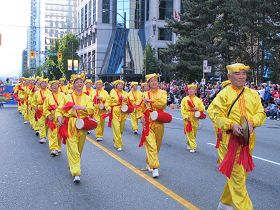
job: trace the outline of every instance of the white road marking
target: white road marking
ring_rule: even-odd
[[[271,164],[279,165],[280,167],[280,163],[266,159],[258,157],[253,155],[252,157],[256,159],[262,160],[266,162],[273,163]],[[210,143],[206,143],[209,145],[215,146],[217,145]]]

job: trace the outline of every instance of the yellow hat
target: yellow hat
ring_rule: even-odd
[[[59,81],[65,81],[65,78],[60,78]]]
[[[95,84],[99,83],[103,84],[103,81],[101,80],[97,80],[97,82],[96,80],[94,84],[97,85]]]
[[[141,83],[141,87],[143,87],[148,84],[146,82],[142,82],[144,83]]]
[[[48,83],[48,78],[43,79],[45,78],[41,78],[40,81],[41,83],[44,82]]]
[[[131,82],[130,83],[131,88],[132,86],[137,85],[138,87],[138,82],[133,82],[135,81]]]
[[[146,80],[147,83],[151,78],[154,78],[158,79],[159,77],[159,75],[154,73],[153,74],[149,74],[145,76]]]
[[[223,81],[222,84],[222,88],[224,88],[230,84],[231,84],[231,81],[229,80],[225,80],[227,81]]]
[[[89,83],[93,84],[92,80],[88,79],[87,80],[86,78],[85,83]]]
[[[236,64],[227,65],[226,68],[228,72],[228,74],[229,74],[242,71],[246,71],[250,70],[250,66],[247,66],[241,63],[234,63]]]
[[[116,85],[120,83],[124,84],[124,81],[120,80],[116,80],[112,83],[115,85]]]
[[[74,75],[72,79],[73,79],[74,82],[79,79],[82,79],[84,82],[85,78],[85,75],[83,74],[79,74],[81,75]],[[70,76],[72,77],[72,75]]]
[[[188,89],[192,88],[197,89],[197,85],[195,84],[190,84],[186,86],[188,87]]]
[[[59,84],[59,80],[54,80],[49,82],[50,85],[55,84]]]

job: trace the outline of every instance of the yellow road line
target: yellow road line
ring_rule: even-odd
[[[131,164],[112,152],[110,150],[94,141],[93,139],[88,136],[87,135],[87,140],[94,145],[122,164],[123,165],[132,171],[136,174],[143,178],[150,183],[167,195],[178,202],[179,203],[183,206],[191,210],[197,210],[200,209],[170,189],[166,187],[151,177],[144,173],[140,170]]]

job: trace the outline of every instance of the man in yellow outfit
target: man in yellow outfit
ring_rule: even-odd
[[[141,107],[142,103],[143,99],[142,101],[143,94],[137,89],[138,87],[138,82],[132,82],[130,83],[131,87],[131,91],[129,93],[129,98],[133,106],[135,107],[133,112],[131,113],[130,113],[132,129],[135,135],[139,134],[138,133],[138,121],[142,116],[142,111]]]
[[[87,117],[94,112],[94,108],[90,97],[83,93],[83,89],[85,77],[84,75],[76,75],[73,79],[73,93],[66,95],[64,99],[60,104],[56,111],[55,116],[57,120],[60,127],[65,125],[67,134],[66,147],[69,165],[71,174],[74,178],[74,183],[79,183],[80,181],[81,169],[80,165],[81,157],[86,137],[88,131],[77,129],[75,124],[78,117],[82,119]]]
[[[94,106],[94,118],[97,120],[98,124],[96,130],[95,128],[96,136],[96,141],[102,141],[104,136],[104,129],[105,119],[103,118],[102,117],[103,114],[106,114],[105,104],[108,99],[109,99],[109,95],[107,91],[103,89],[103,84],[102,80],[96,80],[95,83],[96,89],[95,94],[92,99]]]
[[[159,178],[159,169],[160,165],[159,161],[159,157],[158,157],[161,146],[164,133],[164,124],[160,122],[156,121],[152,121],[150,117],[150,112],[158,110],[164,110],[167,105],[167,91],[159,89],[159,84],[158,80],[159,76],[156,74],[150,74],[146,76],[146,81],[149,86],[149,91],[144,92],[143,99],[143,106],[144,116],[142,117],[142,121],[144,125],[147,129],[147,133],[143,130],[141,141],[139,146],[141,146],[144,142],[146,151],[146,161],[147,165],[146,169],[152,172],[152,178]]]
[[[108,100],[106,102],[106,110],[110,112],[112,115],[112,126],[114,138],[114,146],[117,150],[117,151],[121,152],[123,147],[122,134],[124,130],[125,124],[127,117],[127,113],[121,111],[121,106],[127,104],[128,100],[128,93],[123,90],[124,86],[124,81],[120,80],[115,80],[114,83],[115,88],[110,91],[110,96]]]
[[[256,136],[254,128],[261,126],[265,122],[266,116],[258,93],[254,90],[244,87],[247,76],[246,74],[250,67],[240,63],[238,63],[226,66],[228,73],[228,77],[232,84],[224,88],[216,97],[210,105],[208,111],[210,113],[219,113],[214,115],[210,114],[211,119],[222,131],[222,140],[219,149],[221,156],[221,163],[219,169],[221,172],[227,176],[227,182],[220,200],[218,207],[219,210],[225,209],[248,210],[252,210],[253,206],[246,188],[246,183],[247,173],[253,170],[254,166],[252,158],[252,154],[256,141]],[[241,118],[245,117],[248,121],[249,133],[250,133],[248,146],[239,140],[244,138],[244,129],[240,124]]]
[[[41,144],[46,143],[46,135],[47,130],[46,129],[46,125],[45,121],[46,119],[43,113],[43,105],[47,95],[52,93],[51,92],[51,91],[47,89],[48,83],[48,79],[41,79],[40,82],[40,89],[36,91],[34,95],[33,106],[35,110],[35,119],[37,122],[37,124],[39,132],[40,141],[39,141]]]
[[[183,118],[184,122],[184,128],[186,128],[186,126],[190,126],[191,128],[190,130],[186,129],[184,130],[188,140],[187,143],[187,149],[192,153],[196,152],[197,146],[196,141],[196,137],[199,124],[199,119],[194,116],[196,115],[194,115],[196,111],[202,112],[206,111],[203,103],[200,98],[199,99],[196,95],[197,89],[197,85],[191,84],[187,86],[188,88],[188,93],[189,95],[184,97],[181,102],[181,114]]]
[[[65,84],[65,78],[60,78],[59,81],[59,87],[58,91],[64,93],[66,95],[68,91],[67,90],[67,86]]]
[[[49,82],[50,86],[51,93],[47,95],[43,105],[43,113],[46,118],[46,121],[48,129],[48,134],[49,148],[51,152],[50,152],[52,156],[57,156],[61,151],[61,141],[58,134],[58,127],[57,123],[55,119],[55,112],[60,103],[64,103],[63,102],[65,95],[64,93],[59,91],[59,81],[57,80],[56,80]]]

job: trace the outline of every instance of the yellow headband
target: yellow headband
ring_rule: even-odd
[[[124,84],[124,81],[120,80],[116,80],[112,83],[115,85],[120,84],[120,83]]]
[[[86,78],[85,83],[89,83],[93,84],[92,80],[88,79],[87,80]]]
[[[222,88],[224,88],[230,84],[231,84],[231,81],[229,80],[225,80],[227,81],[223,81],[222,84]]]
[[[130,83],[131,87],[135,85],[139,86],[138,85],[138,82],[132,82]]]
[[[95,84],[99,83],[103,84],[103,81],[101,80],[97,80],[97,82],[96,80],[94,84],[97,85]]]
[[[159,77],[159,75],[154,73],[152,74],[151,74],[146,75],[145,79],[146,77],[146,82],[148,82],[151,78],[155,78],[158,79]]]
[[[65,81],[65,78],[60,78],[59,81]]]
[[[48,83],[48,79],[47,78],[43,79],[45,78],[41,78],[40,81],[41,83],[44,82]]]
[[[227,65],[226,68],[228,72],[228,74],[230,74],[242,71],[246,71],[250,70],[250,66],[247,66],[241,63],[234,63],[236,64]]]
[[[85,75],[83,74],[79,74],[81,75],[77,75],[73,76],[73,78],[74,82],[79,79],[83,80],[84,82],[85,78]]]
[[[190,84],[186,86],[188,87],[188,89],[192,88],[197,89],[197,85],[195,84]]]
[[[141,87],[143,87],[148,84],[145,82],[143,83],[141,83]]]
[[[59,81],[58,80],[54,80],[49,82],[50,85],[55,84],[59,84]]]

